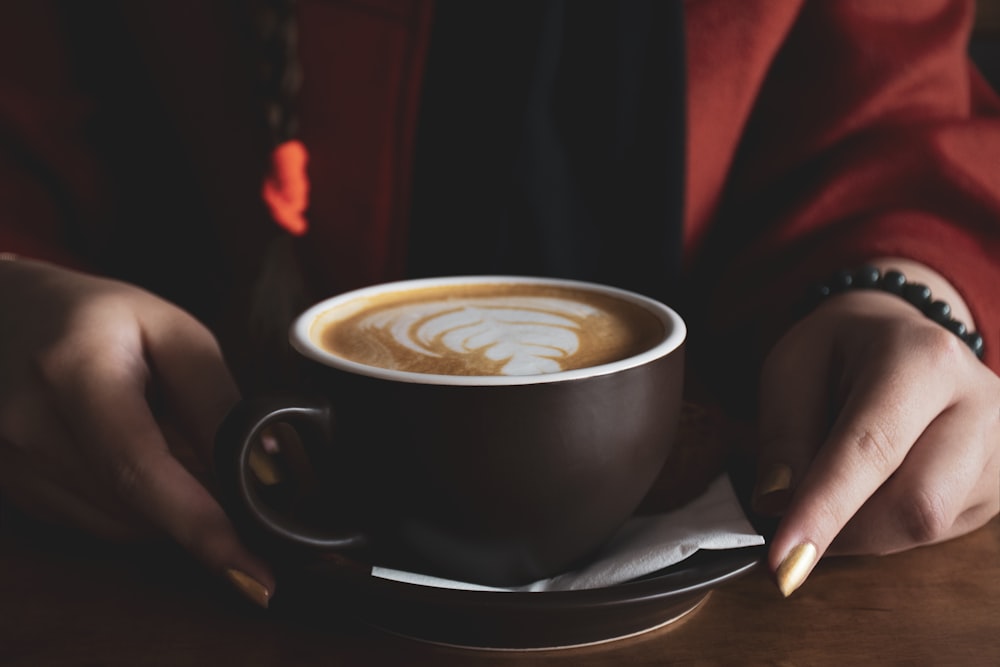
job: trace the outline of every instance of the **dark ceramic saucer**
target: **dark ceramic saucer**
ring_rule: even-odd
[[[739,549],[697,552],[686,560],[642,578],[614,586],[587,590],[547,592],[490,592],[450,589],[399,582],[372,577],[367,571],[341,565],[309,574],[301,570],[299,585],[292,583],[296,604],[316,608],[335,599],[366,622],[388,632],[428,642],[480,649],[507,650],[534,650],[564,648],[606,642],[633,636],[670,624],[697,610],[714,588],[753,569],[763,558],[764,546]]]
[[[479,649],[506,650],[537,650],[566,648],[612,641],[637,635],[671,624],[695,612],[716,587],[749,572],[765,560],[766,545],[718,551],[701,550],[679,563],[640,578],[614,586],[585,590],[546,592],[493,592],[441,588],[372,577],[368,566],[338,560],[300,565],[282,575],[283,605],[303,611],[314,620],[335,605],[345,614],[391,633],[433,643]],[[727,467],[736,495],[753,527],[766,537],[773,534],[773,524],[751,513],[747,503],[753,484],[753,461],[736,455]],[[703,413],[698,422],[689,410],[685,412],[688,438],[722,437],[717,414]]]

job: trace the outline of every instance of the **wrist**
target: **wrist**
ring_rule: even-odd
[[[949,304],[953,318],[966,324],[970,331],[978,330],[971,311],[959,292],[949,281],[940,274],[924,264],[913,260],[900,258],[876,258],[866,263],[878,268],[882,273],[895,269],[907,277],[907,282],[923,284],[930,288],[935,298]]]
[[[827,281],[812,285],[799,307],[798,316],[804,316],[831,297],[846,298],[850,295],[864,298],[865,293],[895,299],[898,304],[908,304],[925,317],[951,332],[966,344],[977,357],[982,359],[984,352],[984,338],[962,318],[972,321],[969,309],[958,293],[945,279],[928,268],[916,263],[885,260],[875,263],[835,272]],[[904,274],[900,269],[905,266],[912,271],[910,275]],[[946,301],[948,297],[954,299],[957,307]],[[893,267],[882,271],[878,265]],[[921,280],[914,278],[915,273]]]

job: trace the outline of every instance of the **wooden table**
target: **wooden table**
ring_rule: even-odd
[[[279,612],[255,610],[170,548],[143,550],[113,548],[63,536],[40,536],[34,526],[6,517],[0,525],[0,666],[7,667],[164,665],[169,667],[309,665],[575,665],[942,665],[957,666],[1000,665],[1000,518],[972,534],[947,543],[890,556],[825,560],[792,598],[782,599],[766,573],[760,567],[715,589],[701,608],[680,622],[631,638],[590,647],[536,652],[496,652],[450,648],[393,636],[351,619],[349,611],[322,624],[303,623]]]

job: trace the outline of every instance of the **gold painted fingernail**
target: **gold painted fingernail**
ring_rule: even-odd
[[[270,592],[264,585],[249,575],[239,570],[233,568],[225,569],[225,576],[234,587],[245,597],[255,604],[265,609],[269,607]]]
[[[284,477],[271,458],[271,457],[256,447],[251,447],[249,454],[248,465],[256,478],[263,484],[267,486],[273,486],[283,481]]]
[[[773,464],[759,478],[753,494],[753,510],[762,514],[777,514],[782,512],[787,505],[790,495],[789,491],[791,487],[792,471],[790,467],[784,464]]]
[[[815,564],[817,556],[817,547],[810,542],[803,542],[795,547],[785,556],[778,568],[776,574],[777,585],[785,598],[801,586]]]

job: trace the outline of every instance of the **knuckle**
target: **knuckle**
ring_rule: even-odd
[[[72,360],[75,356],[73,346],[62,341],[56,341],[39,350],[32,361],[32,365],[35,378],[45,387],[56,387],[66,375],[69,367],[74,364]]]
[[[87,367],[88,361],[98,360],[104,357],[90,354],[75,338],[63,338],[49,344],[38,352],[34,360],[34,367],[35,375],[43,386],[52,389],[65,386],[67,382],[86,374],[81,371]]]
[[[968,353],[968,349],[958,336],[940,326],[922,326],[918,342],[922,359],[937,368],[954,368],[964,357]]]
[[[99,340],[86,342],[68,339],[55,343],[39,353],[34,360],[34,376],[54,397],[88,395],[99,388],[122,386],[135,380],[137,373],[146,366],[137,358],[128,342],[111,338],[103,338]]]
[[[120,460],[115,463],[112,472],[112,482],[120,497],[130,500],[140,497],[147,483],[150,472],[147,467],[140,462],[132,460]]]
[[[876,470],[887,473],[895,469],[897,464],[897,456],[892,439],[886,431],[879,427],[872,427],[863,430],[855,435],[853,439],[854,446],[867,465],[874,466]]]
[[[928,489],[924,489],[912,497],[910,501],[902,505],[899,510],[900,518],[900,523],[908,538],[917,544],[928,544],[940,541],[947,537],[952,524],[943,498],[938,494]]]

